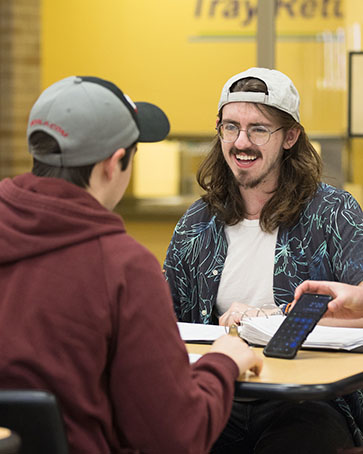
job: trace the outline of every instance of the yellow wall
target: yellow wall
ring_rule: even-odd
[[[171,137],[196,136],[210,136],[214,134],[216,108],[222,84],[232,75],[256,64],[256,49],[255,38],[257,22],[256,11],[258,0],[118,0],[63,0],[59,3],[52,0],[42,0],[42,87],[47,86],[59,78],[74,74],[97,75],[114,81],[135,100],[145,100],[156,103],[166,110],[171,122]],[[276,67],[292,78],[301,95],[301,121],[310,135],[344,136],[347,131],[347,50],[361,50],[353,38],[353,29],[363,30],[363,0],[285,0],[280,2],[276,17]],[[352,162],[352,184],[363,184],[363,139],[356,139],[350,142]],[[154,156],[154,172],[159,171],[163,161]],[[178,152],[174,151],[172,168],[176,170]],[[139,171],[148,172],[139,160]],[[175,187],[166,189],[167,193],[175,193]],[[140,193],[145,193],[145,188],[139,185]],[[163,193],[164,189],[155,189],[156,193]]]
[[[139,143],[137,149],[134,161],[133,178],[133,196],[140,198],[151,198],[174,197],[179,195],[180,174],[179,171],[180,151],[179,142],[175,141],[165,141],[161,143]],[[155,163],[162,163],[162,172],[160,167]]]
[[[41,52],[43,88],[61,78],[72,74],[100,76],[115,82],[136,101],[145,100],[156,103],[166,110],[171,122],[171,134],[177,137],[213,135],[218,98],[223,84],[232,75],[256,64],[256,8],[258,0],[65,0],[59,2],[52,0],[41,0],[42,28]],[[347,131],[347,50],[361,50],[361,43],[354,42],[352,29],[363,30],[363,0],[280,0],[276,18],[276,68],[291,76],[301,95],[301,121],[310,135],[344,136]],[[181,153],[173,143],[170,155],[163,144],[148,156],[147,145],[141,147],[136,155],[132,186],[133,193],[139,197],[174,195],[179,184],[178,164]],[[348,189],[363,203],[363,139],[350,141],[352,181]]]
[[[113,80],[135,100],[147,100],[157,103],[167,111],[171,121],[171,133],[175,135],[210,135],[214,133],[216,108],[222,84],[232,75],[256,64],[256,48],[255,41],[257,0],[242,1],[224,0],[102,0],[42,0],[43,29],[42,40],[42,71],[44,87],[64,76],[72,74],[93,74]],[[345,57],[345,44],[340,42],[338,30],[344,28],[345,4],[348,0],[283,0],[277,13],[277,33],[276,68],[285,72],[293,79],[302,96],[301,111],[302,122],[310,133],[341,134],[345,129],[345,93],[339,70]]]
[[[352,139],[350,144],[351,148],[350,152],[351,156],[351,166],[353,189],[355,184],[356,186],[355,194],[359,200],[359,193],[362,206],[363,206],[363,188],[359,185],[363,185],[363,138],[358,138],[356,139]],[[363,30],[363,0],[349,0],[347,4],[346,19],[348,34],[348,50],[354,51],[355,50],[362,50],[362,48],[357,49],[354,40],[353,28]]]

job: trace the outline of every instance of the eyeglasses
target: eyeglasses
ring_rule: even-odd
[[[218,135],[222,141],[227,143],[231,143],[235,142],[238,138],[241,131],[246,132],[250,142],[256,145],[260,146],[266,144],[270,140],[270,136],[276,132],[282,129],[284,127],[280,127],[273,131],[270,131],[267,127],[260,125],[251,126],[246,130],[239,128],[236,124],[232,123],[225,123],[221,122],[217,127]]]

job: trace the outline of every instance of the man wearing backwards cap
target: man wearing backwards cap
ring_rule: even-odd
[[[95,77],[69,77],[54,84],[43,92],[31,110],[27,134],[34,165],[33,172],[0,182],[0,291],[0,387],[45,389],[54,393],[59,400],[66,426],[70,452],[75,454],[138,453],[206,453],[227,422],[231,407],[236,377],[248,369],[259,372],[262,362],[239,338],[226,335],[217,340],[210,353],[191,366],[177,327],[169,290],[156,259],[143,247],[126,234],[122,219],[111,211],[122,197],[128,183],[137,142],[163,141],[169,131],[169,121],[161,109],[149,103],[134,103],[112,83]]]
[[[205,194],[189,208],[177,225],[165,261],[165,275],[170,285],[178,320],[186,322],[229,324],[240,321],[243,314],[272,303],[284,309],[294,298],[294,289],[305,279],[338,281],[359,285],[363,280],[363,216],[361,208],[351,195],[321,182],[321,161],[300,123],[299,110],[299,95],[291,80],[279,71],[262,68],[251,68],[229,79],[223,87],[218,107],[217,134],[210,151],[198,171],[197,179]],[[353,416],[347,399],[341,398],[334,402],[307,402],[302,405],[276,401],[235,403],[229,424],[212,452],[219,453],[335,453],[337,448],[353,445],[352,434],[356,444],[362,443],[363,418],[362,405],[357,393],[348,398],[355,408]],[[330,319],[330,323],[338,325],[363,326],[363,319],[349,320]]]

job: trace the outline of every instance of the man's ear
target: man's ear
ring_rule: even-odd
[[[126,152],[125,148],[121,148],[117,150],[110,157],[105,160],[104,161],[103,169],[105,175],[109,180],[112,179],[113,174],[115,170],[116,166],[120,166],[119,162],[124,156]]]
[[[283,144],[283,148],[286,149],[290,149],[294,146],[298,139],[301,131],[300,130],[299,128],[292,128],[287,131]]]

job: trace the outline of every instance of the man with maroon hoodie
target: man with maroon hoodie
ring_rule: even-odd
[[[0,182],[0,353],[0,388],[29,388],[49,390],[58,398],[65,421],[70,452],[76,454],[138,453],[181,454],[207,452],[226,423],[231,409],[235,379],[248,368],[259,373],[262,363],[241,339],[226,335],[217,340],[210,353],[191,366],[178,330],[169,292],[156,258],[126,233],[122,219],[111,211],[121,199],[128,184],[137,142],[163,141],[169,131],[169,122],[162,110],[149,103],[134,103],[112,83],[95,77],[71,77],[57,82],[43,92],[31,110],[27,134],[34,165],[31,173]]]

